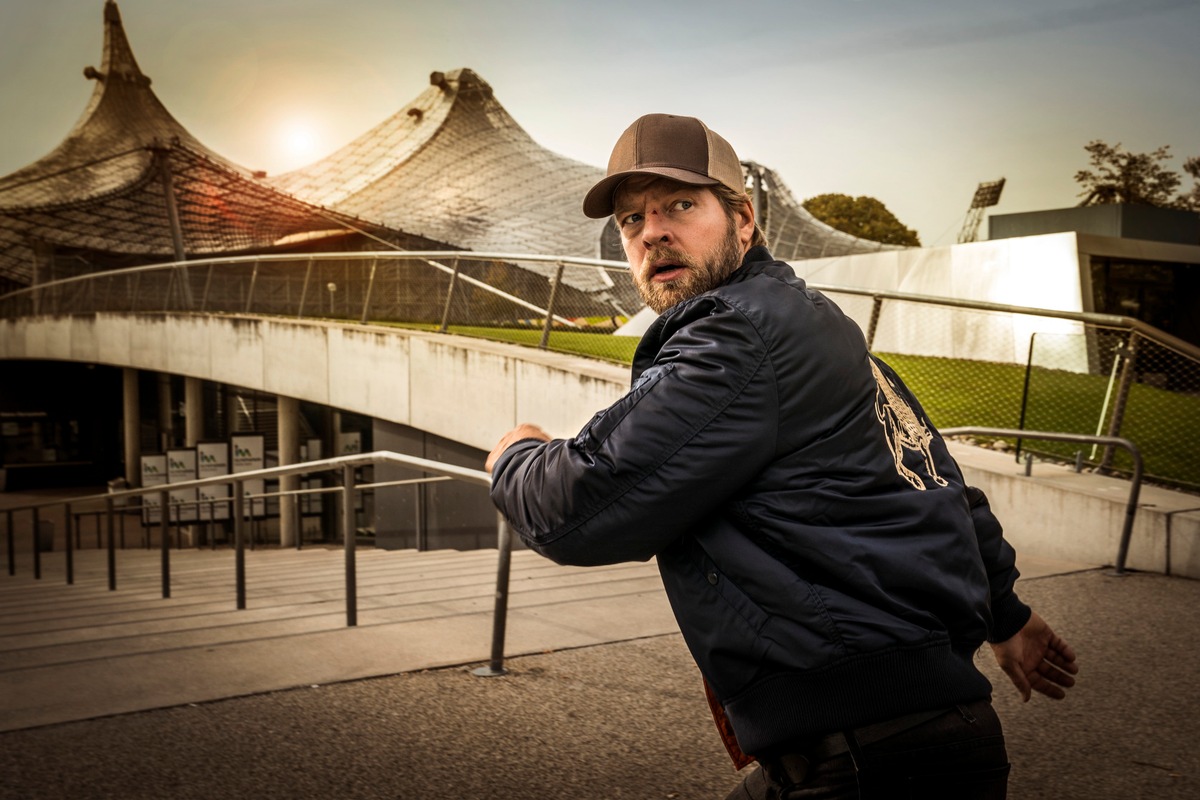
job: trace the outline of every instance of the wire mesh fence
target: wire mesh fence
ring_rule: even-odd
[[[238,313],[326,319],[355,324],[384,324],[498,340],[629,364],[640,337],[625,324],[643,308],[623,264],[594,260],[442,251],[438,252],[303,254],[199,261],[115,271],[54,282],[0,297],[0,317],[107,312]],[[862,327],[870,349],[890,363],[912,388],[935,425],[1010,428],[1125,437],[1135,442],[1144,455],[1147,479],[1188,489],[1200,489],[1200,349],[1125,318],[1021,308],[824,286],[825,293]],[[1016,458],[1029,454],[1119,473],[1130,469],[1127,454],[1110,449],[1039,441],[1008,442]]]
[[[893,366],[922,402],[926,412],[938,428],[965,426],[1007,428],[1123,437],[1135,442],[1144,455],[1146,476],[1158,482],[1194,490],[1200,486],[1200,349],[1162,336],[1163,341],[1138,328],[1098,324],[1079,314],[1078,319],[1048,318],[1032,310],[987,310],[942,305],[860,295],[841,295],[829,293],[868,333],[872,350]],[[1118,448],[1014,439],[1006,444],[1017,460],[1027,455],[1074,464],[1080,468],[1127,474],[1133,469],[1129,455]]]

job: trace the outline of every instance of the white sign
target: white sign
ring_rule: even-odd
[[[150,488],[167,484],[168,478],[167,456],[163,454],[141,455],[141,487]],[[161,522],[161,495],[157,491],[142,495],[142,525],[152,525]]]
[[[356,455],[362,452],[361,432],[357,431],[349,431],[337,433],[337,456]]]
[[[232,453],[232,473],[237,474],[265,468],[265,443],[263,434],[240,434],[231,436],[230,444]],[[265,494],[265,479],[258,478],[242,481],[242,497]],[[265,499],[254,499],[245,507],[244,512],[249,517],[265,517],[266,509]]]
[[[194,480],[197,476],[196,452],[192,447],[167,450],[168,473],[168,483],[177,483]],[[181,489],[175,489],[170,492],[169,499],[171,506],[171,520],[177,522],[194,522],[199,518],[196,503],[198,496],[196,487]]]
[[[229,446],[226,442],[197,443],[197,478],[207,478],[228,475],[230,471]],[[213,484],[199,487],[200,519],[205,521],[214,520],[229,520],[232,516],[228,500],[230,494],[228,484]]]

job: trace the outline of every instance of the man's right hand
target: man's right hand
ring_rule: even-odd
[[[1066,690],[1074,685],[1078,668],[1074,649],[1054,632],[1036,612],[1032,612],[1029,620],[1021,630],[1008,640],[991,645],[999,665],[1012,681],[1027,703],[1033,690],[1053,699],[1060,700],[1066,696]]]
[[[552,437],[538,426],[527,423],[523,423],[506,433],[497,443],[487,457],[485,463],[485,472],[491,473],[495,463],[503,452],[515,442],[526,439],[537,439],[543,441],[550,441]]]

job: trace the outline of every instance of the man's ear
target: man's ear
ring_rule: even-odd
[[[756,224],[753,205],[748,199],[742,205],[740,210],[736,211],[734,217],[738,235],[738,239],[744,251],[749,249],[750,244],[754,237],[755,227]]]

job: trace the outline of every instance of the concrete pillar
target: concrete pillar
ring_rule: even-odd
[[[162,372],[158,377],[158,408],[160,439],[160,451],[165,453],[169,449],[174,446],[174,417],[172,409],[171,375]]]
[[[138,370],[133,368],[122,368],[123,384],[123,419],[125,478],[130,487],[140,487],[140,411],[138,383]]]
[[[277,402],[279,461],[280,466],[299,463],[300,429],[299,399],[279,396]],[[280,497],[280,546],[294,546],[299,542],[300,523],[299,504],[297,495]],[[280,476],[279,486],[281,491],[294,491],[300,488],[300,476],[294,475]]]
[[[202,382],[199,378],[187,377],[185,381],[185,447],[195,447],[203,437],[204,427],[204,416]]]

